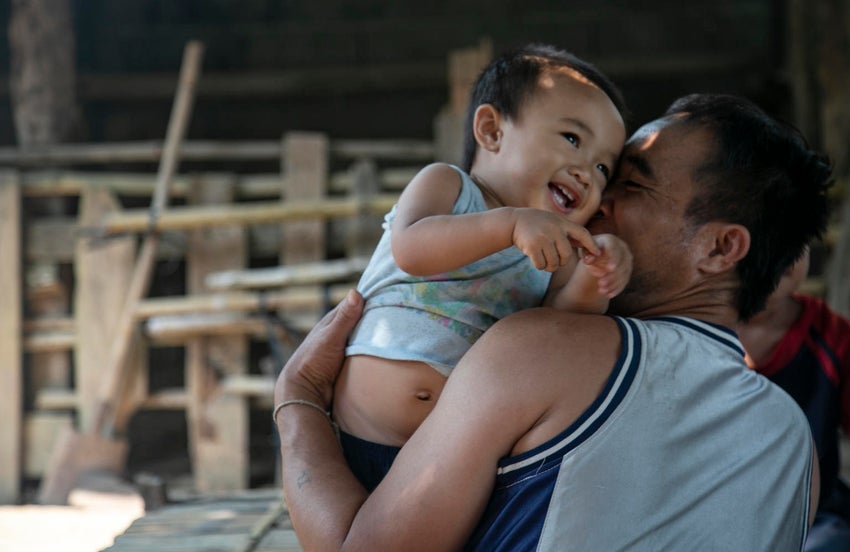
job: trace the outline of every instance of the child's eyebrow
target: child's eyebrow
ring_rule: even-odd
[[[561,117],[561,121],[571,123],[579,127],[588,134],[593,135],[595,134],[591,128],[583,121],[579,119],[572,117]]]

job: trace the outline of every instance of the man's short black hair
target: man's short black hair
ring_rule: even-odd
[[[688,124],[709,129],[715,137],[715,152],[693,175],[699,187],[685,214],[692,224],[698,225],[715,220],[741,224],[749,230],[751,238],[750,251],[736,266],[741,283],[736,299],[740,319],[745,321],[764,308],[767,298],[775,289],[784,271],[803,255],[806,246],[824,234],[829,218],[828,189],[831,185],[832,166],[826,156],[810,149],[800,132],[792,126],[771,117],[749,100],[730,95],[693,94],[676,100],[664,115],[674,116]]]

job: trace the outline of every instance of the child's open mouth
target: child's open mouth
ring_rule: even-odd
[[[576,200],[571,191],[565,187],[554,183],[550,183],[549,187],[552,192],[552,196],[557,204],[564,209],[570,209],[575,206]]]

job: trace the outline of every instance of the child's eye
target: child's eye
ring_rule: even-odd
[[[575,146],[578,147],[580,142],[579,138],[576,134],[572,133],[563,133],[562,135],[565,137],[567,141],[568,141]]]
[[[604,176],[606,178],[606,182],[610,177],[610,170],[606,165],[602,164],[597,164],[596,167]]]

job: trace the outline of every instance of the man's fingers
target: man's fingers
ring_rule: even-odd
[[[346,296],[329,315],[326,323],[327,331],[336,334],[341,334],[347,337],[355,327],[361,316],[364,303],[362,296],[356,290],[351,289]]]

